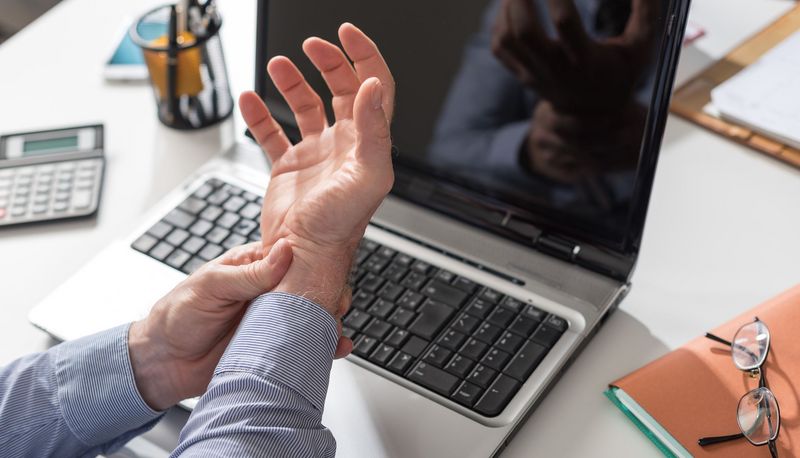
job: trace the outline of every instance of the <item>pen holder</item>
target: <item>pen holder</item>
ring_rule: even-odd
[[[165,5],[146,13],[133,23],[129,32],[132,39],[143,51],[156,101],[159,120],[168,127],[184,130],[197,129],[218,123],[231,115],[233,106],[221,41],[219,34],[222,22],[215,9],[208,10],[190,9],[187,13],[176,11],[175,5]]]

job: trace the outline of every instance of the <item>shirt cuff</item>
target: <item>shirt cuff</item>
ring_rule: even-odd
[[[215,375],[232,371],[252,373],[282,384],[304,397],[319,411],[323,411],[333,357],[338,340],[336,320],[320,306],[304,298],[285,293],[269,293],[256,298],[250,305],[237,332],[216,369]]]
[[[77,438],[89,446],[105,443],[129,431],[140,428],[158,418],[163,414],[152,410],[141,397],[135,383],[128,350],[128,332],[130,323],[103,332],[72,341],[65,342],[56,347],[55,362],[55,371],[58,388],[58,397],[66,423]]]

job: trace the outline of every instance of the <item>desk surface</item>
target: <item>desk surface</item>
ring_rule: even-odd
[[[800,211],[800,172],[670,116],[668,122],[640,256],[631,293],[514,439],[503,456],[659,456],[657,450],[601,395],[606,383],[635,369],[732,316],[800,281]],[[103,59],[125,19],[159,1],[98,2],[90,0],[66,0],[0,47],[0,130],[6,132],[100,121],[106,124],[108,166],[100,213],[96,219],[0,231],[0,366],[24,354],[45,349],[53,342],[26,322],[27,311],[110,242],[128,233],[141,214],[197,167],[240,136],[243,124],[238,116],[216,127],[197,133],[175,132],[158,124],[149,87],[104,84],[102,77]],[[708,30],[708,35],[683,52],[678,78],[684,79],[792,6],[789,0],[695,0],[690,18]],[[226,22],[223,35],[234,94],[252,87],[255,1],[250,0],[220,1]],[[185,414],[175,412],[147,438],[167,446],[173,442]]]

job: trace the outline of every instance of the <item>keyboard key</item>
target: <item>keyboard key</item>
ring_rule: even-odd
[[[384,281],[383,279],[376,275],[371,273],[368,273],[360,280],[359,285],[360,288],[371,293],[376,293],[381,286],[383,285]]]
[[[359,331],[364,327],[371,318],[370,315],[365,312],[355,309],[351,309],[347,316],[344,320],[343,324],[358,331]]]
[[[424,362],[419,362],[408,375],[409,380],[413,381],[442,395],[449,396],[459,382],[458,378],[444,371]]]
[[[166,241],[175,246],[180,246],[185,240],[189,238],[190,234],[186,231],[180,228],[176,228],[167,236]]]
[[[433,267],[429,264],[420,260],[416,260],[418,261],[413,262],[411,266],[411,270],[416,272],[424,276],[426,276],[433,271]]]
[[[482,299],[493,304],[497,304],[499,302],[503,295],[497,291],[487,287],[481,292],[480,297]]]
[[[175,249],[166,259],[166,263],[172,267],[180,270],[183,265],[191,259],[191,255],[183,250],[179,249]]]
[[[444,369],[460,378],[466,377],[469,372],[472,368],[474,366],[475,362],[461,355],[456,355],[447,365]]]
[[[255,221],[259,216],[261,212],[262,207],[254,203],[250,202],[241,209],[238,212],[240,216],[246,219]]]
[[[361,266],[367,270],[375,274],[378,274],[386,268],[389,264],[390,260],[376,254],[372,254]]]
[[[382,299],[377,299],[369,309],[369,313],[373,315],[382,319],[385,319],[391,314],[395,307],[395,304],[389,301]]]
[[[421,290],[422,294],[432,299],[446,304],[456,308],[460,307],[467,297],[467,293],[459,289],[449,285],[439,280],[433,279]]]
[[[209,243],[202,248],[197,255],[201,258],[207,261],[214,259],[223,253],[224,249],[220,246],[212,243]]]
[[[470,315],[462,313],[455,322],[452,327],[452,329],[465,334],[471,334],[475,328],[479,325],[480,321],[474,317]]]
[[[439,344],[448,349],[455,351],[463,344],[467,337],[466,335],[451,329],[446,332],[439,340]]]
[[[537,326],[537,322],[529,318],[522,316],[518,316],[511,325],[508,329],[513,332],[527,338],[530,334]]]
[[[421,308],[420,314],[413,324],[409,327],[409,331],[428,340],[432,339],[445,324],[455,311],[446,305],[428,300]]]
[[[194,254],[198,253],[201,248],[206,244],[205,240],[196,236],[191,236],[188,240],[184,242],[181,248],[190,253]]]
[[[377,252],[378,255],[391,259],[392,258],[397,254],[397,251],[391,248],[384,246],[380,248],[379,248]]]
[[[411,336],[404,346],[403,345],[402,351],[411,355],[416,358],[418,357],[427,346],[429,342],[420,338],[416,336]]]
[[[147,253],[152,257],[160,261],[164,261],[173,251],[174,247],[165,242],[161,242],[152,249]]]
[[[232,234],[224,241],[222,246],[227,250],[243,244],[247,242],[246,238],[238,234]]]
[[[370,255],[370,253],[362,248],[358,248],[355,254],[354,259],[354,266],[360,266]]]
[[[218,218],[224,213],[224,210],[220,207],[213,205],[207,207],[201,212],[199,216],[204,219],[214,222]]]
[[[185,273],[190,274],[200,268],[206,262],[201,259],[196,257],[192,257],[183,267],[181,270]]]
[[[414,358],[410,355],[402,352],[398,352],[391,361],[388,367],[391,370],[398,373],[404,373],[410,365]]]
[[[560,336],[561,336],[562,332],[555,328],[546,324],[542,324],[536,330],[530,338],[531,341],[538,343],[548,348],[550,348],[556,343]]]
[[[197,236],[202,237],[207,233],[214,227],[213,223],[207,221],[202,219],[195,222],[189,229],[191,233]]]
[[[378,340],[368,336],[364,336],[359,339],[354,348],[353,352],[358,355],[364,358],[368,358],[368,357],[378,344]]]
[[[451,397],[451,399],[461,404],[471,408],[483,391],[481,387],[464,381],[459,388],[455,391]]]
[[[153,236],[160,239],[164,238],[173,228],[172,226],[161,221],[159,221],[146,232]]]
[[[226,212],[214,222],[219,226],[220,226],[226,229],[232,229],[241,218],[235,213]]]
[[[237,212],[244,207],[248,203],[245,199],[239,196],[233,196],[227,200],[223,205],[224,209],[230,212]]]
[[[355,308],[362,310],[366,310],[372,303],[376,296],[365,291],[358,290],[353,296],[351,305]]]
[[[428,351],[423,359],[429,364],[433,364],[440,367],[444,366],[449,359],[452,355],[452,351],[446,349],[438,345],[433,345]]]
[[[480,341],[473,338],[470,338],[467,342],[461,349],[459,353],[462,355],[474,360],[479,360],[489,346],[485,343]]]
[[[385,284],[379,293],[379,296],[390,301],[395,301],[399,297],[400,297],[405,290],[402,286],[390,282]]]
[[[415,315],[414,312],[403,308],[397,308],[388,321],[398,326],[405,328],[413,320]]]
[[[230,231],[220,227],[215,227],[205,235],[205,239],[210,242],[216,244],[220,244],[230,235]]]
[[[401,283],[401,285],[416,291],[420,290],[424,284],[426,280],[425,276],[417,272],[412,271],[408,273]]]
[[[546,324],[556,329],[561,332],[567,331],[568,324],[564,319],[554,315],[549,315],[546,321]]]
[[[206,202],[202,200],[195,197],[188,197],[184,202],[179,205],[179,208],[193,215],[198,215],[207,206]]]
[[[478,365],[470,374],[466,380],[470,382],[478,385],[482,387],[488,387],[491,382],[498,373],[494,370],[489,368],[482,365]]]
[[[227,183],[222,186],[222,190],[232,195],[237,196],[241,195],[244,191],[236,186],[233,185],[229,183]]]
[[[177,208],[170,211],[162,220],[174,226],[179,227],[183,229],[187,229],[195,220],[195,216]]]
[[[513,379],[504,375],[500,375],[494,383],[488,388],[483,396],[474,407],[476,411],[487,416],[496,416],[501,412],[508,402],[519,389],[520,383]]]
[[[255,221],[246,219],[242,219],[233,227],[233,231],[241,235],[246,237],[250,235],[250,233],[257,229],[258,225]]]
[[[476,298],[469,304],[465,310],[468,313],[480,319],[485,319],[488,314],[490,313],[494,306],[491,304],[481,299]]]
[[[475,338],[487,343],[492,344],[497,338],[503,330],[501,328],[494,325],[490,323],[484,323],[475,331],[474,336]]]
[[[488,321],[500,327],[505,328],[508,324],[516,316],[513,312],[506,308],[502,307],[497,307],[491,315],[489,316]]]
[[[220,189],[209,195],[206,200],[209,204],[220,206],[230,198],[230,194]]]
[[[410,267],[414,260],[414,258],[406,254],[402,253],[400,253],[395,257],[394,261],[400,265],[406,267]]]
[[[422,295],[413,291],[406,291],[397,302],[398,305],[411,310],[416,310],[422,302],[424,298]]]
[[[454,281],[453,279],[452,285],[470,294],[474,293],[475,289],[477,288],[477,284],[470,280],[460,276],[458,276]]]
[[[366,239],[362,239],[360,246],[370,252],[370,253],[375,251],[381,246],[378,243],[371,240]]]
[[[517,313],[521,311],[524,304],[523,302],[508,296],[503,299],[501,306],[505,307]]]
[[[386,278],[390,281],[396,283],[400,283],[407,273],[408,269],[396,263],[392,263],[383,271],[382,276]]]
[[[443,282],[448,284],[451,283],[456,276],[455,274],[449,271],[441,269],[436,275],[436,278]]]
[[[368,335],[374,337],[379,340],[383,340],[383,338],[392,330],[392,326],[388,323],[379,319],[375,319],[362,331]]]
[[[521,382],[525,381],[538,365],[547,353],[547,348],[537,343],[527,341],[514,357],[503,372]]]
[[[537,308],[532,305],[528,305],[523,311],[522,315],[535,321],[538,323],[544,321],[547,316],[547,313]]]
[[[158,240],[154,237],[148,234],[143,234],[145,235],[140,236],[137,240],[133,242],[132,247],[137,250],[146,253],[154,246],[158,243]]]
[[[348,327],[343,327],[342,330],[342,335],[353,340],[357,334],[358,334],[356,330]]]
[[[395,347],[399,347],[404,344],[406,340],[410,334],[407,330],[398,328],[395,329],[386,340],[385,343],[386,343]]]
[[[193,196],[199,199],[204,199],[212,193],[214,189],[210,184],[204,182],[193,194]]]
[[[481,360],[481,364],[499,371],[501,370],[511,357],[510,354],[495,348],[494,348],[487,352]]]
[[[371,361],[379,365],[384,366],[389,362],[395,351],[393,347],[383,344],[381,344],[372,354],[369,359]]]
[[[254,202],[258,200],[259,196],[253,193],[246,191],[242,193],[242,197],[243,197],[249,202]],[[259,209],[262,206],[258,205]]]
[[[519,336],[511,332],[507,332],[496,342],[495,346],[500,349],[504,351],[512,354],[516,352],[520,345],[522,345],[524,339]]]

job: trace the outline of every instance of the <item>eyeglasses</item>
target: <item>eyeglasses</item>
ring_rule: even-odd
[[[780,411],[776,397],[767,385],[764,363],[769,352],[771,337],[767,325],[756,317],[753,322],[743,325],[736,333],[732,342],[728,341],[710,333],[706,333],[705,337],[730,347],[733,361],[737,368],[747,373],[753,378],[759,377],[759,386],[745,394],[739,401],[737,411],[737,422],[742,433],[732,435],[700,438],[698,442],[700,446],[704,446],[744,438],[757,447],[767,445],[772,458],[778,457],[775,441],[780,430]]]

